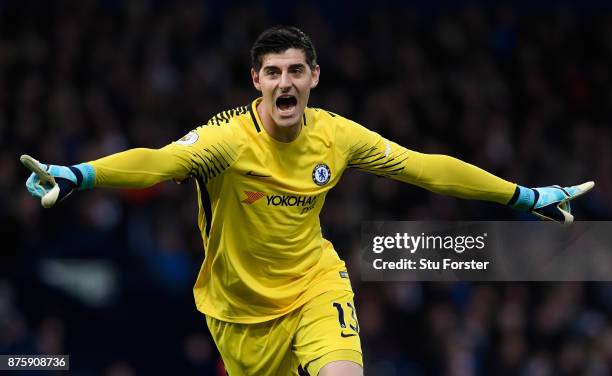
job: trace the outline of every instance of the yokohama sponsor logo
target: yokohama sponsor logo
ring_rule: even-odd
[[[267,206],[275,206],[298,207],[311,207],[315,205],[317,200],[317,196],[305,196],[283,195],[267,195],[263,192],[243,191],[246,197],[241,202],[249,205],[254,203],[259,200],[265,196],[266,198]]]
[[[261,192],[243,191],[246,196],[246,198],[240,202],[243,202],[241,203],[252,204],[258,200],[265,196],[265,193]]]
[[[304,196],[282,195],[267,195],[266,197],[268,206],[291,206],[289,207],[298,206],[302,207],[314,205],[317,199],[317,196]]]

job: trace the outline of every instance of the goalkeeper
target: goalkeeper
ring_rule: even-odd
[[[325,110],[307,107],[310,91],[319,83],[320,69],[311,39],[296,28],[282,26],[268,29],[259,36],[251,50],[251,79],[262,96],[246,106],[220,113],[179,140],[157,150],[138,148],[68,167],[40,163],[26,155],[21,161],[33,171],[26,184],[30,194],[41,199],[42,205],[49,208],[76,191],[99,187],[143,188],[171,179],[180,180],[193,179],[197,187],[199,208],[198,223],[206,252],[194,289],[195,304],[206,317],[208,326],[230,375],[363,375],[359,327],[350,280],[344,264],[329,241],[323,238],[319,218],[327,192],[337,184],[346,169],[352,168],[415,185],[443,195],[496,202],[561,223],[572,223],[569,201],[591,190],[593,182],[566,188],[555,186],[531,189],[504,180],[469,164],[448,156],[424,154],[409,150],[350,120]]]

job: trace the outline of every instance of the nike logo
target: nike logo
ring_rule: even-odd
[[[257,174],[252,171],[248,171],[248,172],[244,174],[247,176],[257,177],[268,178],[272,176],[270,175],[265,175]]]
[[[355,336],[358,334],[350,333],[341,332],[341,337],[345,337],[343,338]]]

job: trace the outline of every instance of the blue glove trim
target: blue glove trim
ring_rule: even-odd
[[[517,190],[515,194],[509,204],[513,208],[524,212],[528,212],[532,210],[537,200],[536,194],[537,192],[532,189],[517,185]]]
[[[68,167],[73,174],[75,175],[76,179],[76,186],[79,187],[80,187],[83,181],[83,175],[79,169],[73,166],[68,166]]]
[[[79,170],[82,175],[82,181],[78,187],[79,190],[84,190],[93,188],[95,183],[95,179],[96,175],[95,170],[91,164],[86,163],[82,163],[74,166],[73,167]]]

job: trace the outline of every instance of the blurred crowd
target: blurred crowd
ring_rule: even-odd
[[[295,24],[312,37],[319,54],[321,82],[311,95],[311,104],[344,115],[409,148],[420,151],[453,155],[523,185],[573,184],[595,179],[597,188],[575,206],[580,220],[610,220],[612,211],[612,11],[597,2],[555,4],[444,1],[432,2],[363,1],[231,2],[132,0],[32,1],[0,1],[0,223],[4,235],[0,255],[0,354],[71,354],[71,374],[115,376],[150,375],[224,375],[203,316],[196,311],[190,291],[204,254],[196,222],[197,205],[194,185],[166,183],[146,190],[97,190],[76,194],[53,210],[44,210],[23,188],[28,172],[17,161],[22,152],[54,164],[75,164],[133,147],[160,147],[179,138],[220,111],[247,104],[257,96],[249,77],[249,47],[260,32],[274,24]],[[415,187],[351,171],[329,196],[322,217],[323,231],[349,265],[360,319],[367,375],[612,375],[612,283],[491,283],[361,282],[359,268],[360,221],[368,220],[531,220],[502,206],[437,196]]]

